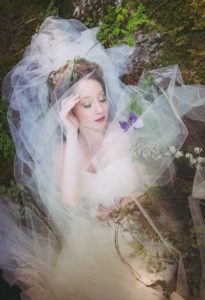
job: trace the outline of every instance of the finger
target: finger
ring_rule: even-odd
[[[70,103],[66,103],[62,109],[61,112],[66,114],[70,112],[74,106],[78,103],[79,100],[77,98],[75,101]]]
[[[63,108],[63,109],[60,113],[60,119],[63,120],[67,119],[68,117],[68,116],[72,118],[72,117],[76,119],[73,113],[72,114],[72,109],[75,104],[75,103],[69,106],[70,107]]]
[[[61,109],[60,113],[65,113],[63,112],[67,113],[79,102],[80,98],[78,98],[73,101],[69,101],[69,102],[64,104],[64,105]]]
[[[67,103],[62,107],[61,112],[63,112],[67,113],[72,110],[72,109],[79,101],[79,99],[76,99],[76,100],[69,103]]]
[[[67,103],[73,102],[79,100],[80,99],[79,94],[75,94],[77,95],[72,95],[68,97],[63,100],[62,99],[61,105],[62,107]]]

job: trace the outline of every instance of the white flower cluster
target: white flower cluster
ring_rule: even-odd
[[[146,160],[148,160],[150,158],[155,159],[153,160],[158,160],[162,158],[163,158],[163,154],[160,151],[157,143],[152,141],[153,142],[144,143],[146,142],[139,142],[135,144],[134,149],[133,149],[136,156],[138,157],[142,157]]]
[[[171,156],[176,159],[184,158],[188,162],[189,166],[199,168],[202,163],[205,163],[205,157],[200,156],[201,152],[202,152],[202,148],[198,147],[195,147],[193,153],[185,152],[177,150],[175,146],[170,146],[167,153],[161,153],[161,151],[160,151],[157,143],[152,141],[152,142],[147,143],[143,142],[138,142],[138,143],[134,145],[134,149],[133,149],[135,156],[145,158],[143,159],[148,160],[150,158],[155,159],[153,160],[158,160],[168,156]]]
[[[169,148],[169,152],[168,152],[164,155],[172,155],[177,159],[182,158],[182,157],[186,159],[191,167],[195,167],[197,168],[199,167],[201,163],[205,163],[205,157],[201,157],[200,155],[203,149],[200,147],[195,147],[194,150],[194,154],[190,153],[189,152],[185,153],[182,151],[176,150],[175,146],[170,146]]]

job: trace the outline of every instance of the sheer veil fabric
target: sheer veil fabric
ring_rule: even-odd
[[[139,209],[161,241],[148,243],[142,241],[152,253],[165,250],[174,255],[178,254],[176,250],[164,240],[140,202],[136,200],[152,185],[165,184],[174,176],[173,158],[167,154],[170,146],[180,149],[188,135],[188,131],[182,119],[185,114],[194,120],[205,121],[205,88],[197,85],[190,86],[184,85],[178,66],[173,66],[143,73],[138,86],[129,86],[122,83],[120,77],[132,70],[131,56],[133,49],[123,45],[105,50],[96,38],[98,28],[88,29],[79,21],[48,17],[43,23],[38,33],[33,36],[31,44],[26,51],[23,58],[4,79],[3,93],[9,102],[8,120],[16,148],[15,175],[17,181],[24,184],[30,191],[39,207],[43,210],[54,227],[43,221],[31,210],[25,208],[24,222],[17,214],[18,208],[7,199],[1,204],[0,223],[1,227],[0,266],[4,271],[4,277],[12,284],[18,284],[22,290],[22,299],[36,300],[43,299],[87,299],[91,300],[110,299],[168,299],[161,289],[151,287],[151,283],[161,280],[169,281],[175,271],[175,265],[155,274],[145,270],[144,261],[140,258],[131,258],[129,244],[132,240],[128,233],[119,235],[119,247],[135,271],[136,277],[120,259],[115,248],[115,237],[116,225],[101,221],[97,217],[98,206],[110,207],[123,197],[132,197],[138,204]],[[62,153],[65,141],[65,130],[60,121],[59,114],[63,100],[75,92],[75,85],[68,88],[69,78],[64,79],[56,86],[50,98],[47,79],[50,73],[78,56],[91,62],[95,62],[102,68],[109,108],[109,123],[100,149],[95,154],[87,139],[91,160],[87,163],[93,165],[96,172],[91,172],[85,167],[80,170],[80,203],[72,208],[62,201],[58,185],[60,176],[60,168],[64,162]],[[129,116],[131,103],[135,103],[138,113],[138,121],[129,122],[129,128],[122,129],[120,125],[125,124]],[[89,129],[83,127],[78,129],[86,135]],[[98,137],[99,132],[93,129],[92,134]],[[177,293],[172,293],[172,299],[178,299]],[[92,73],[83,78],[88,80]],[[66,139],[69,143],[69,131]],[[147,153],[146,159],[141,153]]]

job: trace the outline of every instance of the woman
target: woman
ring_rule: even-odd
[[[72,72],[75,72],[77,76],[75,85],[72,88],[74,94],[61,101],[60,119],[64,127],[66,137],[64,142],[62,151],[57,152],[57,156],[62,158],[62,165],[59,167],[61,171],[59,186],[63,198],[69,206],[76,206],[80,200],[80,191],[85,185],[86,177],[85,173],[99,173],[101,168],[97,162],[97,157],[110,154],[108,158],[104,158],[103,167],[120,159],[122,165],[122,156],[131,157],[129,147],[131,146],[128,138],[124,135],[123,130],[118,122],[112,122],[112,126],[111,133],[106,134],[111,123],[108,119],[109,117],[109,101],[106,95],[106,90],[102,72],[96,63],[91,63],[82,59],[75,59]],[[129,177],[134,176],[134,187],[136,187],[136,180],[144,175],[138,167],[138,176],[133,166],[133,162],[127,160],[126,163],[127,168],[130,167],[129,171],[130,175],[125,178],[127,182],[124,186],[129,186],[133,180]],[[56,83],[55,77],[59,77],[60,72],[62,80],[70,70],[68,64],[65,65],[48,80],[50,84],[58,89],[60,88],[60,82]],[[118,137],[118,152],[111,146],[109,141],[113,142]],[[121,199],[120,203],[124,205],[126,200]],[[109,205],[113,205],[111,198]],[[100,209],[102,209],[102,205],[105,200],[102,201]],[[118,181],[117,191],[120,187]]]
[[[10,126],[16,146],[15,174],[17,179],[29,188],[38,206],[48,216],[44,221],[32,210],[25,210],[23,226],[19,227],[8,214],[4,205],[1,214],[1,266],[8,281],[21,285],[23,299],[148,299],[167,299],[167,292],[173,293],[174,288],[164,290],[160,282],[170,282],[176,267],[175,260],[170,266],[166,263],[167,258],[179,256],[178,251],[165,241],[138,199],[146,191],[148,187],[157,183],[164,184],[173,176],[172,157],[166,154],[170,146],[181,147],[188,133],[181,117],[188,112],[190,117],[204,119],[204,88],[184,86],[177,67],[151,71],[148,75],[152,77],[152,85],[147,84],[147,74],[143,75],[137,87],[125,86],[119,77],[131,69],[131,63],[128,58],[133,50],[125,46],[108,49],[104,49],[96,40],[97,29],[88,29],[78,21],[49,17],[43,23],[38,34],[33,39],[22,60],[4,80],[4,93],[10,100],[9,116]],[[110,212],[132,201],[137,204],[137,220],[132,234],[128,234],[134,224],[128,224],[120,234],[118,225],[109,218]],[[134,242],[140,244],[150,255],[133,257],[130,245]],[[142,216],[154,238],[140,230]],[[147,267],[152,257],[157,257],[152,271]],[[172,300],[179,295],[172,293]],[[109,220],[108,224],[102,220]]]

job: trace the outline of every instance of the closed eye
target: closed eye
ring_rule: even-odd
[[[105,102],[107,100],[106,97],[103,97],[98,100],[101,102]]]
[[[91,107],[91,104],[84,104],[83,106],[84,108],[88,108]]]
[[[81,103],[82,106],[86,108],[91,107],[92,102],[90,98],[89,97],[85,97]]]
[[[81,104],[84,108],[88,108],[92,106],[92,101],[89,97],[85,97],[83,100],[85,101],[83,102],[81,102]],[[103,96],[103,95],[97,100],[102,103],[103,102],[107,101],[107,100],[106,96]]]

